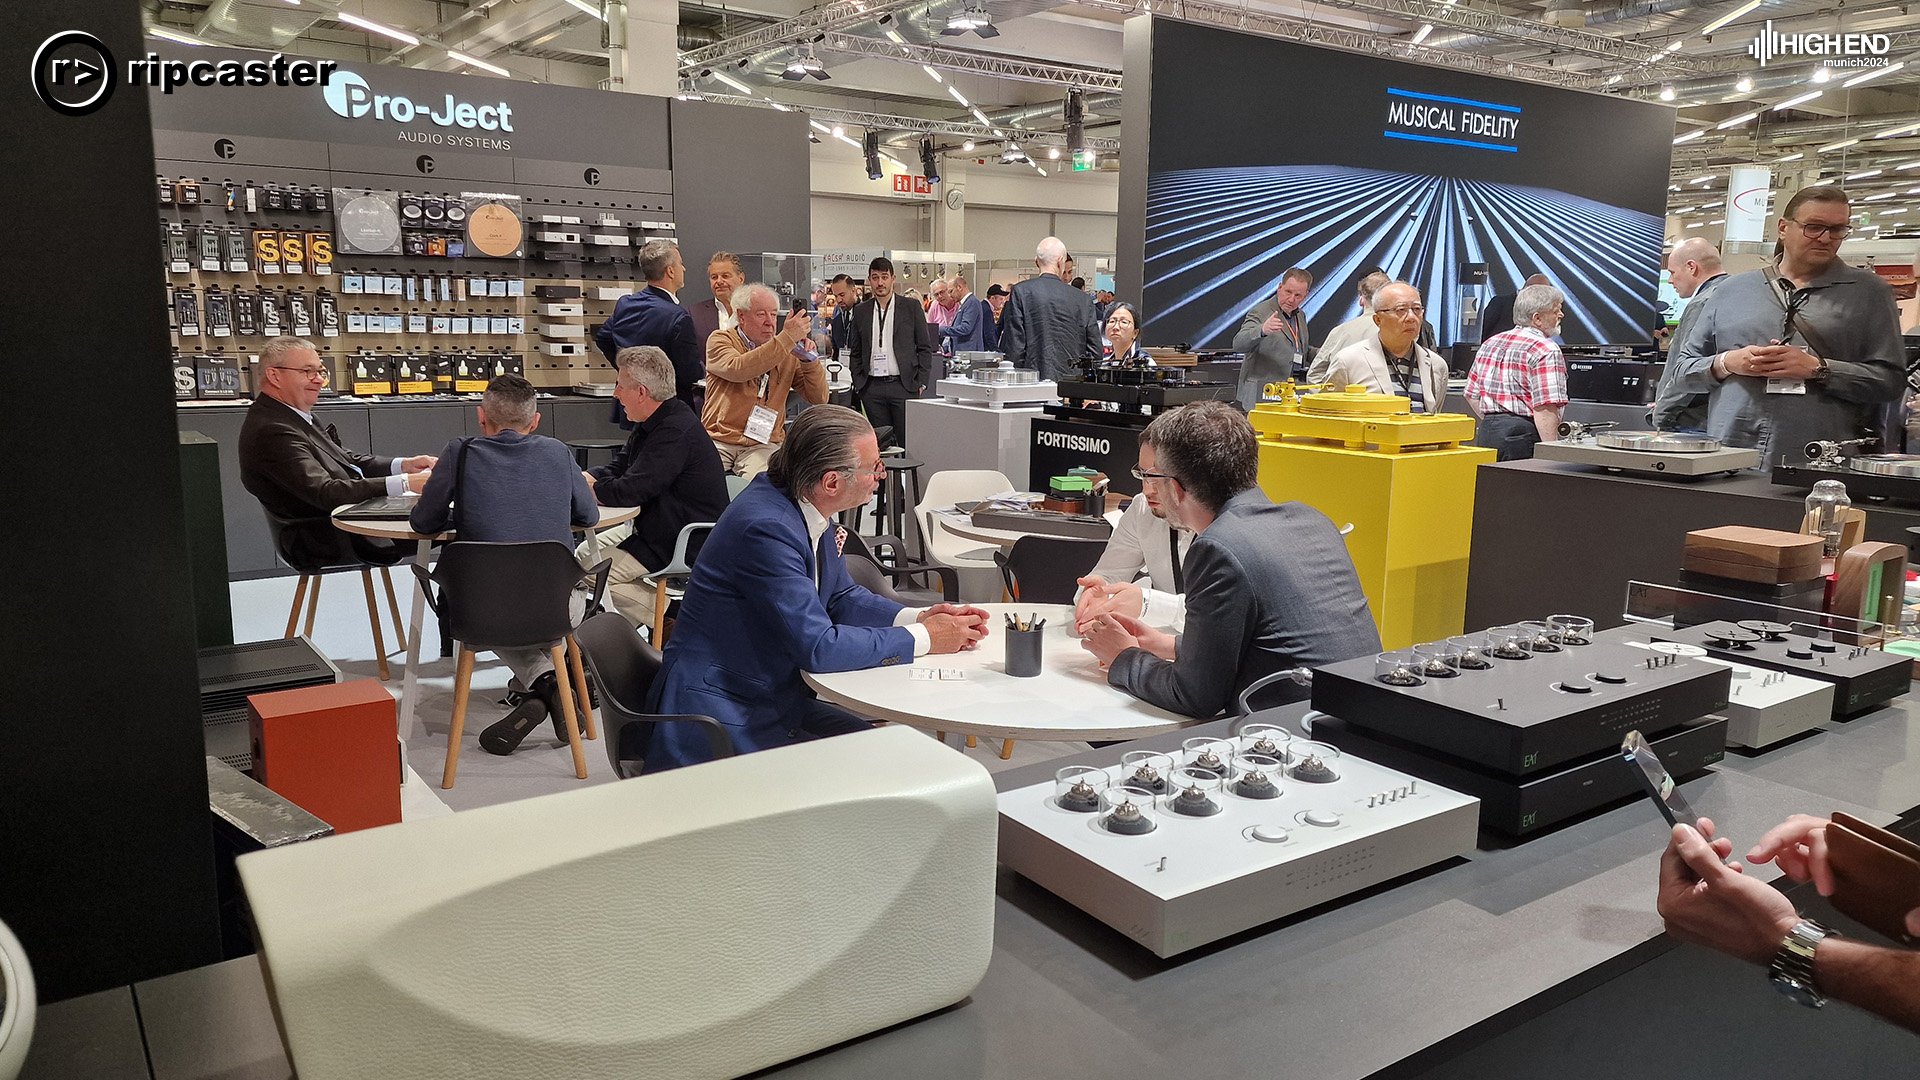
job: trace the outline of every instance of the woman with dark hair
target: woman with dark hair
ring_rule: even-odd
[[[1103,330],[1108,344],[1103,352],[1102,363],[1152,367],[1157,365],[1138,344],[1138,318],[1136,310],[1130,303],[1118,302],[1112,306]]]

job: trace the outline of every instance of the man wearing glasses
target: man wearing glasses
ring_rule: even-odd
[[[391,541],[348,534],[334,528],[329,516],[333,508],[375,497],[421,491],[436,460],[431,454],[397,459],[357,453],[343,447],[331,425],[317,426],[313,412],[327,380],[327,370],[313,344],[302,339],[282,337],[269,342],[259,356],[261,386],[242,426],[238,447],[243,485],[271,515],[294,522],[281,533],[282,557],[296,565],[333,562],[349,557],[376,564],[392,564],[404,555]]]
[[[1849,439],[1883,433],[1879,409],[1898,398],[1904,379],[1904,356],[1891,288],[1873,272],[1852,268],[1838,257],[1838,248],[1851,230],[1849,197],[1837,186],[1804,187],[1788,201],[1776,228],[1782,249],[1777,265],[1728,277],[1718,285],[1672,351],[1682,389],[1710,394],[1706,432],[1729,446],[1759,448],[1766,468],[1801,457],[1808,441]]]
[[[1108,670],[1108,683],[1167,711],[1204,719],[1230,707],[1242,691],[1262,677],[1303,666],[1318,666],[1379,652],[1381,641],[1343,539],[1328,517],[1299,502],[1274,503],[1257,487],[1257,441],[1248,419],[1227,402],[1200,402],[1162,413],[1141,433],[1143,492],[1159,504],[1168,520],[1194,535],[1184,559],[1185,619],[1183,632],[1169,635],[1119,611],[1099,614],[1082,628],[1083,646]],[[1305,688],[1281,679],[1253,703],[1258,709],[1305,697]]]
[[[906,663],[921,655],[967,650],[987,634],[985,611],[946,603],[915,610],[875,595],[851,580],[844,562],[845,531],[833,517],[868,501],[883,470],[874,431],[862,415],[840,406],[816,405],[799,414],[763,472],[733,502],[701,548],[646,708],[653,714],[711,716],[726,726],[736,752],[745,753],[869,728],[868,722],[818,699],[802,680],[802,671],[835,672]],[[709,760],[711,752],[703,733],[688,724],[658,724],[643,767],[650,772]]]
[[[1404,282],[1393,282],[1379,288],[1374,296],[1372,320],[1376,329],[1335,356],[1323,380],[1337,389],[1359,384],[1371,391],[1408,397],[1414,413],[1444,411],[1448,371],[1445,361],[1436,353],[1417,344],[1424,321],[1424,307],[1418,290]]]

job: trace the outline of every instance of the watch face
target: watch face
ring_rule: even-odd
[[[1823,1006],[1826,1001],[1825,997],[1812,987],[1777,973],[1772,977],[1772,983],[1777,990],[1792,1001],[1805,1006],[1817,1008]]]

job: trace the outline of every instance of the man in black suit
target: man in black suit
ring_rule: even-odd
[[[697,338],[703,350],[711,335],[718,330],[732,330],[738,323],[731,308],[732,291],[746,281],[740,256],[726,251],[716,251],[710,259],[707,270],[709,286],[712,296],[708,299],[695,302],[688,309],[694,320]],[[684,384],[680,388],[683,398],[690,387]]]
[[[293,521],[280,535],[281,554],[292,566],[326,564],[350,559],[379,564],[395,563],[405,554],[390,541],[348,534],[334,527],[329,515],[334,508],[375,497],[421,491],[437,458],[427,454],[401,459],[355,453],[342,447],[332,426],[318,427],[312,414],[326,381],[326,368],[313,344],[300,338],[282,337],[269,342],[260,354],[261,388],[244,421],[238,444],[242,484],[271,515]]]
[[[873,427],[892,426],[891,443],[906,446],[906,399],[920,396],[927,387],[933,360],[932,338],[924,311],[918,303],[898,298],[894,292],[894,268],[890,260],[882,256],[871,261],[867,280],[873,298],[854,306],[849,335],[850,374],[853,387]]]
[[[693,317],[678,303],[677,294],[685,281],[685,267],[677,246],[671,241],[655,239],[642,246],[639,256],[639,270],[647,286],[618,300],[612,314],[595,333],[595,342],[612,366],[622,348],[648,344],[664,350],[675,368],[676,385],[689,389],[689,403],[697,413],[701,405],[697,383],[704,378],[705,339],[697,336]],[[629,431],[633,425],[616,395],[611,419]]]
[[[1038,245],[1035,262],[1040,275],[1014,284],[999,323],[999,345],[1006,358],[1017,367],[1038,370],[1041,380],[1057,380],[1073,373],[1081,361],[1097,359],[1102,354],[1103,344],[1092,298],[1063,280],[1060,275],[1071,260],[1059,238],[1048,237]]]
[[[1257,485],[1258,445],[1249,420],[1230,403],[1209,400],[1161,413],[1140,435],[1139,476],[1144,492],[1175,526],[1194,534],[1182,563],[1186,613],[1183,631],[1177,637],[1119,613],[1098,614],[1086,631],[1082,645],[1108,669],[1108,683],[1162,709],[1194,717],[1210,717],[1234,704],[1236,696],[1265,676],[1301,667],[1314,667],[1379,652],[1381,641],[1351,558],[1335,525],[1324,514],[1300,502],[1273,503]],[[1304,698],[1305,688],[1283,679],[1256,698],[1256,708]]]
[[[1513,308],[1518,290],[1513,293],[1497,294],[1491,298],[1482,313],[1480,339],[1482,343],[1491,340],[1494,336],[1514,329]],[[1550,284],[1550,279],[1544,274],[1535,273],[1526,278],[1521,287]]]

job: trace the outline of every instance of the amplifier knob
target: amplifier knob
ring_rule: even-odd
[[[1813,651],[1809,648],[1805,646],[1789,646],[1786,650],[1786,657],[1801,660],[1809,660],[1813,658]]]
[[[1833,653],[1837,651],[1837,647],[1833,642],[1827,641],[1814,641],[1810,643],[1812,651],[1823,653]]]
[[[1568,679],[1555,684],[1556,688],[1568,693],[1579,694],[1587,694],[1592,692],[1592,685],[1583,680],[1575,679]]]
[[[1337,825],[1340,820],[1340,815],[1335,811],[1320,809],[1305,811],[1303,818],[1308,824],[1325,827],[1331,827]]]
[[[1627,679],[1624,675],[1608,672],[1596,672],[1591,677],[1598,682],[1615,685],[1627,683]]]
[[[1286,828],[1276,825],[1255,825],[1250,831],[1250,835],[1257,841],[1272,843],[1281,843],[1287,840],[1289,832]]]

